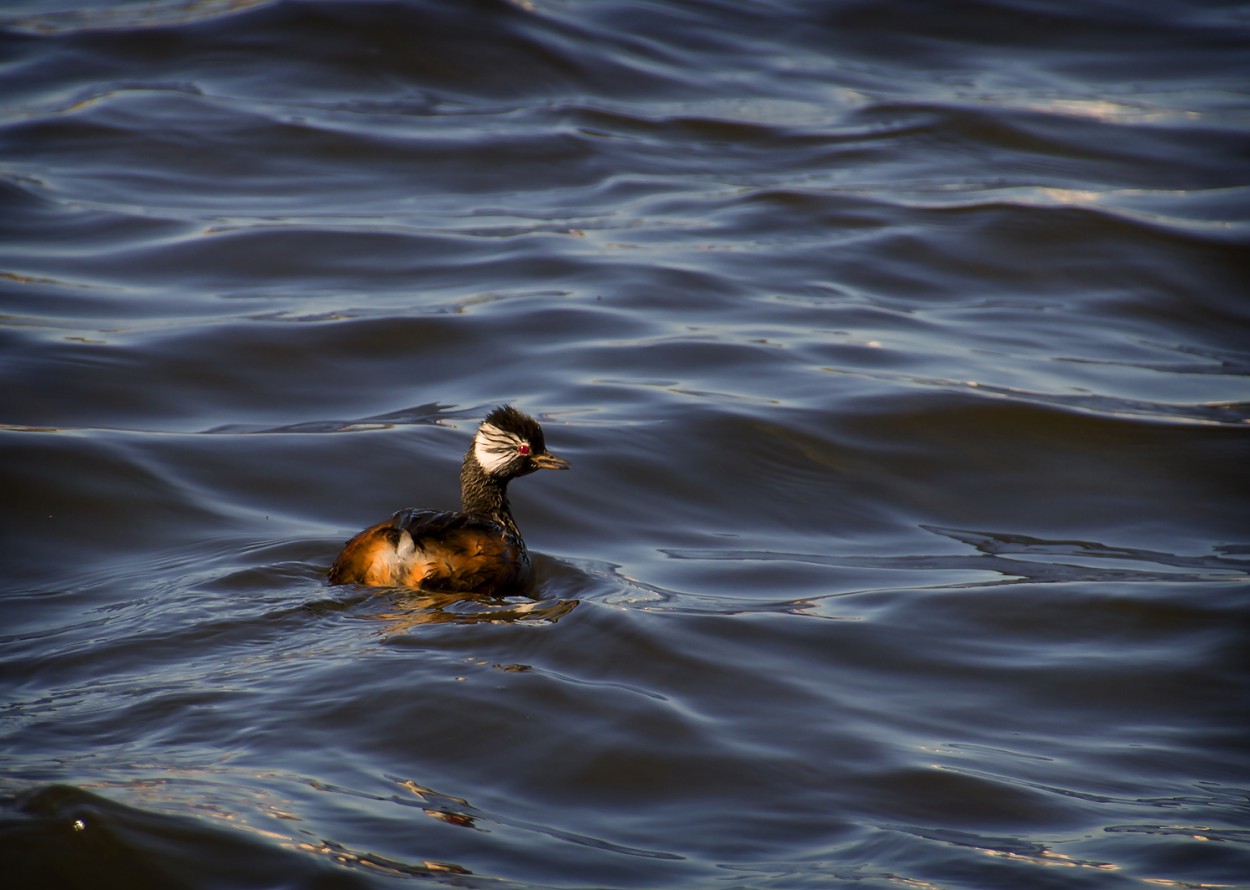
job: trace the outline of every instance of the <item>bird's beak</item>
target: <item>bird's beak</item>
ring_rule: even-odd
[[[570,468],[570,462],[549,452],[544,452],[534,455],[531,459],[531,463],[535,468],[540,469],[565,470]]]

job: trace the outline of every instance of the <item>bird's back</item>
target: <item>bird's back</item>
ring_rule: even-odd
[[[348,542],[329,573],[331,584],[356,583],[372,586],[402,586],[437,591],[499,595],[527,588],[531,577],[530,561],[522,540],[488,518],[470,513],[407,509],[397,512],[388,520],[361,531]]]

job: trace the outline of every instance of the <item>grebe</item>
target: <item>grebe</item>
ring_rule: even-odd
[[[490,412],[478,428],[460,469],[462,512],[445,512],[409,508],[398,512],[389,519],[362,531],[347,542],[328,574],[331,584],[357,583],[369,586],[402,586],[437,591],[500,595],[527,587],[532,574],[527,548],[514,522],[506,495],[508,481],[541,469],[568,470],[569,462],[547,451],[539,422],[506,404]]]

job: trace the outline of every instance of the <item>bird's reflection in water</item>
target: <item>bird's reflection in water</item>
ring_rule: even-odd
[[[385,595],[386,606],[382,610],[366,614],[366,618],[387,623],[382,633],[389,635],[402,633],[423,625],[451,623],[469,624],[476,623],[554,623],[574,609],[581,601],[574,599],[534,599],[526,597],[499,598],[416,590],[396,590]]]

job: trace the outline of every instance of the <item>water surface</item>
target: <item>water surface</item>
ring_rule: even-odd
[[[5,468],[0,601],[0,849],[14,887],[63,887],[902,888],[1231,886],[1250,877],[1247,620],[1250,315],[1245,273],[1250,234],[1250,20],[1236,3],[808,2],[190,2],[91,4],[10,2],[0,16],[0,464]],[[534,596],[488,601],[328,587],[323,575],[347,536],[403,506],[455,507],[459,460],[480,417],[504,400],[536,414],[573,471],[519,480],[511,498],[539,570]]]

